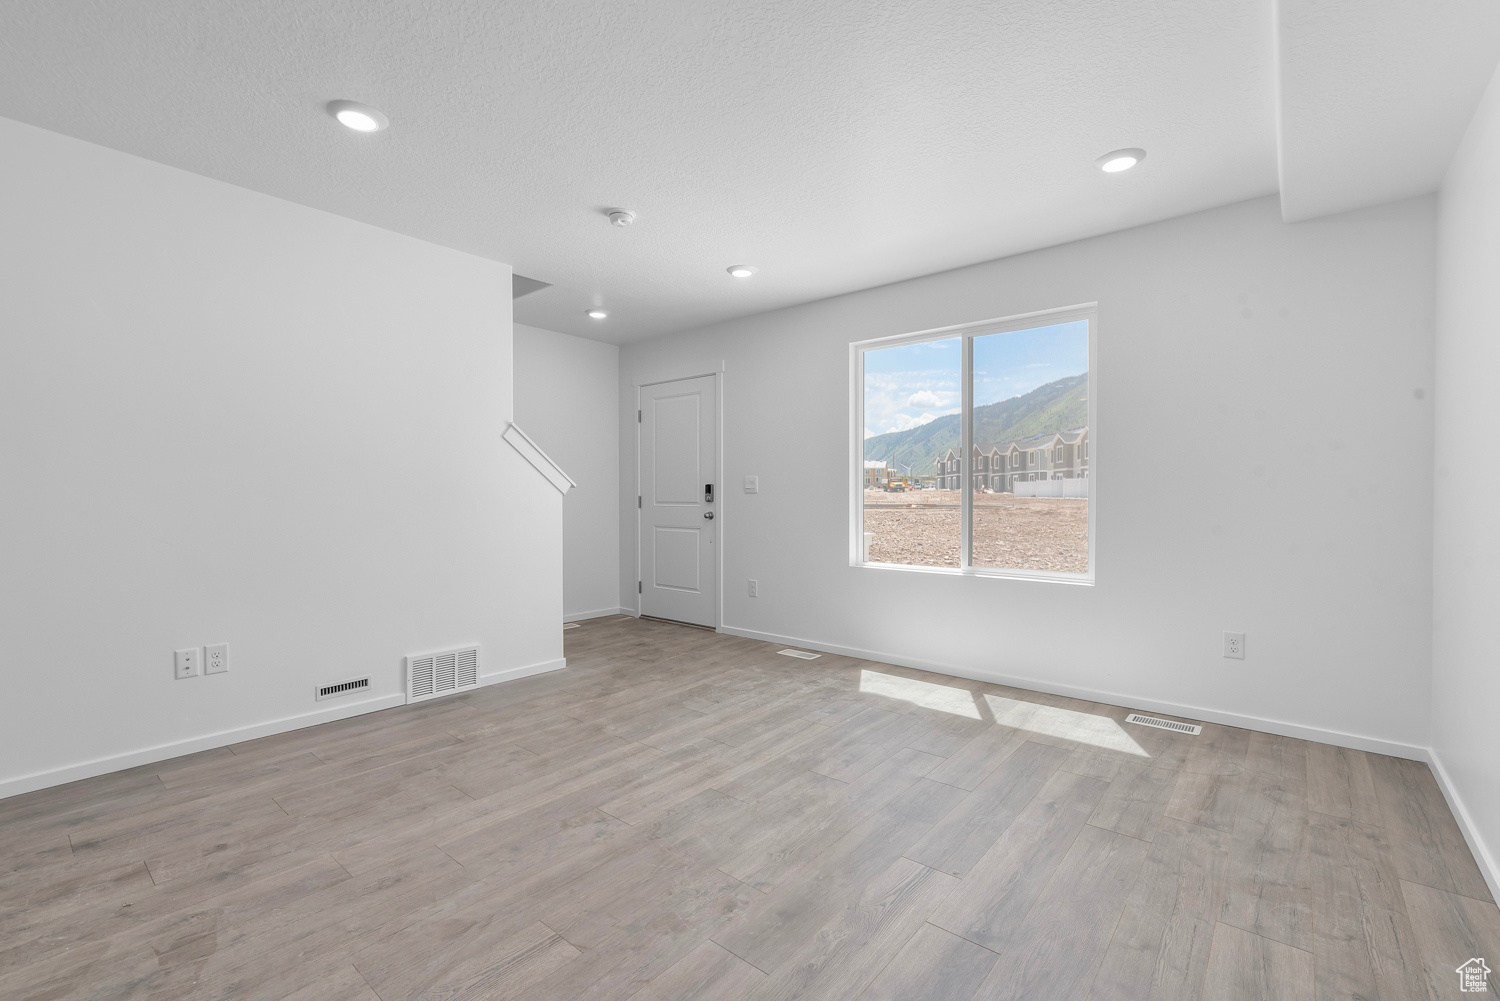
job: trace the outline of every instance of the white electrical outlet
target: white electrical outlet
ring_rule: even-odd
[[[207,675],[220,674],[229,672],[229,648],[227,642],[208,646],[204,650],[203,673]]]
[[[1241,632],[1226,632],[1224,634],[1224,648],[1223,657],[1233,659],[1245,659],[1245,634]]]
[[[759,481],[758,476],[744,476],[744,492],[747,494],[756,494],[759,490]]]
[[[755,579],[748,579],[748,596],[753,598],[758,596],[758,581]]]
[[[175,678],[180,679],[195,677],[200,674],[201,653],[200,648],[178,649],[174,653]]]

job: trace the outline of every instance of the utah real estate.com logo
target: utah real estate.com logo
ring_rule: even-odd
[[[1492,971],[1486,966],[1483,958],[1472,958],[1455,970],[1460,976],[1460,991],[1465,992],[1488,992],[1487,976]]]

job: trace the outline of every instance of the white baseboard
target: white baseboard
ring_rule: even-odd
[[[565,614],[562,621],[566,623],[616,615],[635,615],[634,610],[621,607],[611,607],[598,610]]]
[[[490,674],[481,675],[478,682],[479,687],[510,681],[563,669],[566,667],[566,658],[558,658],[534,664],[510,669]]]
[[[1500,900],[1500,866],[1479,832],[1463,800],[1435,749],[1366,736],[1162,701],[1134,697],[1124,694],[1051,683],[1040,679],[1016,677],[921,660],[891,656],[885,653],[724,625],[718,631],[752,639],[926,671],[949,676],[1031,690],[1134,709],[1140,709],[1339,746],[1424,762],[1429,765],[1494,899]]]
[[[0,781],[0,799],[219,747],[395,707],[406,703],[405,692],[348,703],[342,703],[315,711],[258,724],[218,732]],[[481,687],[566,668],[566,659],[559,658],[481,676],[478,683]]]
[[[406,698],[404,692],[334,706],[258,724],[209,734],[0,781],[0,799],[28,792],[198,752],[405,704]]]
[[[900,657],[886,653],[730,626],[721,626],[719,631],[748,638],[921,670],[954,677],[1075,698],[1126,708],[1147,710],[1181,717],[1426,762],[1430,759],[1428,748],[1371,737],[1194,706],[1137,697],[1122,693],[1057,684],[1041,679],[1013,676],[924,660]]]
[[[1435,749],[1428,749],[1427,761],[1486,882],[1494,899],[1500,902],[1500,867],[1474,824],[1472,818]]]

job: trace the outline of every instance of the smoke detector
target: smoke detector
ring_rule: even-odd
[[[607,212],[607,216],[613,226],[620,228],[624,228],[629,226],[635,221],[635,213],[622,209],[612,209]]]

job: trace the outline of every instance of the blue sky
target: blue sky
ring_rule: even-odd
[[[865,351],[865,437],[913,428],[945,414],[958,412],[960,402],[961,340],[953,338]],[[1087,320],[1076,321],[977,337],[974,342],[975,405],[982,405],[1022,395],[1041,385],[1088,371]]]

